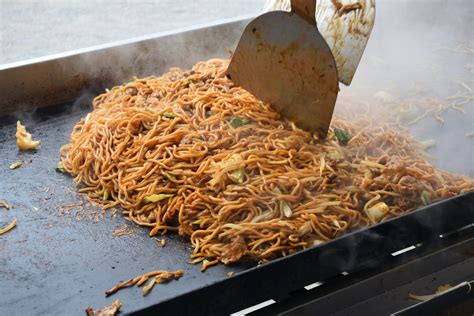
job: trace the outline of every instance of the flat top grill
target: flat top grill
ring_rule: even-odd
[[[218,266],[210,268],[206,273],[200,273],[200,266],[186,264],[193,249],[184,238],[174,235],[165,235],[166,245],[163,249],[148,234],[148,230],[138,227],[118,214],[114,218],[107,213],[98,222],[91,212],[94,208],[78,195],[71,177],[55,171],[60,146],[67,142],[67,136],[75,122],[87,112],[79,109],[73,114],[69,105],[39,111],[23,121],[35,120],[36,124],[33,130],[35,138],[42,140],[41,153],[18,153],[13,133],[15,126],[12,120],[0,128],[0,162],[26,161],[22,167],[13,171],[4,168],[1,172],[0,195],[15,207],[4,212],[4,218],[18,217],[18,227],[0,240],[0,279],[3,284],[0,297],[0,309],[7,314],[66,314],[79,311],[88,306],[105,306],[116,298],[122,299],[124,312],[140,311],[146,313],[151,304],[163,303],[153,308],[166,313],[177,311],[198,313],[236,311],[255,300],[286,297],[288,290],[301,288],[317,280],[325,280],[339,275],[343,272],[365,270],[380,266],[392,253],[413,245],[428,245],[429,252],[441,249],[450,243],[435,237],[464,228],[464,238],[474,238],[474,230],[465,226],[474,223],[474,193],[454,198],[363,231],[355,232],[316,248],[310,249],[250,270],[240,276],[250,265]],[[132,277],[157,269],[184,270],[184,277],[163,286],[156,286],[148,297],[143,297],[140,288],[124,289],[106,300],[104,291]],[[112,238],[113,230],[128,225],[135,235]],[[60,216],[62,205],[84,203],[85,212],[71,207],[70,213]],[[198,303],[211,297],[217,302],[212,305]],[[227,278],[228,271],[237,272],[234,278]],[[241,299],[229,302],[236,292]],[[210,284],[214,286],[195,291]],[[401,263],[390,258],[389,262]]]
[[[60,145],[67,143],[72,126],[88,112],[91,97],[106,87],[128,80],[133,75],[141,76],[161,73],[171,66],[187,67],[199,60],[224,55],[223,47],[233,47],[246,21],[236,20],[199,29],[145,38],[95,50],[88,50],[29,63],[12,65],[0,70],[0,86],[3,94],[0,103],[0,121],[0,197],[14,206],[10,211],[0,210],[0,223],[4,224],[14,217],[18,218],[18,226],[0,239],[0,314],[66,315],[82,313],[86,306],[98,308],[110,304],[116,297],[122,300],[124,313],[227,314],[270,299],[277,301],[262,312],[310,314],[315,303],[318,310],[344,313],[343,309],[351,308],[356,316],[357,306],[343,306],[342,302],[351,297],[368,301],[372,291],[390,291],[385,280],[398,277],[400,286],[409,282],[410,272],[423,270],[414,263],[423,258],[432,264],[429,272],[412,274],[421,280],[450,266],[459,266],[466,277],[474,274],[462,267],[464,262],[472,262],[472,253],[464,251],[473,245],[474,193],[453,198],[367,229],[349,234],[324,244],[257,267],[244,263],[232,266],[218,265],[201,274],[200,267],[187,264],[192,249],[188,242],[176,235],[167,235],[164,249],[148,236],[148,230],[137,226],[118,214],[114,218],[107,214],[97,222],[90,210],[98,211],[78,195],[70,177],[56,172]],[[420,137],[438,138],[440,145],[432,152],[440,166],[474,177],[474,148],[467,138],[461,147],[452,139],[473,128],[474,110],[471,106],[466,113],[446,112],[446,124],[439,126],[436,122],[416,126],[413,132]],[[403,2],[399,11],[395,5],[380,6],[377,21],[393,21],[387,17],[404,11],[404,20],[395,26],[378,22],[369,46],[367,56],[377,56],[378,48],[387,44],[386,30],[396,27],[409,31],[409,21],[426,15],[417,14],[426,6],[408,1]],[[132,288],[120,291],[107,299],[103,293],[123,280],[157,269],[184,270],[184,276],[179,280],[155,287],[149,296],[143,297],[140,289]],[[18,153],[15,142],[15,123],[19,118],[42,144],[37,153]],[[362,84],[387,85],[392,79],[372,69],[361,67],[359,74]],[[84,203],[85,212],[77,212],[78,208],[71,208],[70,213],[59,216],[61,205]],[[127,224],[135,235],[112,238],[114,230]],[[9,170],[8,165],[19,160],[25,164],[17,170]],[[454,6],[462,16],[470,16],[457,1]],[[414,302],[398,301],[392,308],[406,307]],[[391,69],[401,68],[404,62],[402,55]],[[460,30],[461,38],[472,36],[472,32]],[[393,255],[408,247],[415,247],[406,254]],[[371,286],[369,280],[374,280],[386,286]],[[393,58],[398,54],[386,52],[386,58]],[[229,271],[236,272],[232,278],[226,277]],[[314,290],[302,290],[312,283]],[[330,293],[346,293],[338,298]],[[426,28],[431,27],[431,21],[425,20]],[[59,103],[55,107],[37,108]],[[469,56],[464,56],[462,62],[469,61]],[[448,252],[453,247],[462,251]],[[444,87],[436,87],[435,94]],[[313,286],[318,281],[324,285]]]

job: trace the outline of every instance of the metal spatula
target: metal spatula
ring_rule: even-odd
[[[327,134],[338,92],[338,69],[342,83],[350,84],[369,36],[374,21],[375,7],[374,0],[362,0],[353,4],[349,1],[321,0],[316,11],[316,0],[291,0],[291,12],[277,11],[266,13],[251,21],[244,31],[227,70],[228,77],[264,101],[270,103],[275,110],[285,117],[295,122],[300,128],[317,133],[322,137]],[[323,26],[324,30],[318,30],[314,13],[318,16],[318,25]],[[321,34],[326,36],[327,41]]]

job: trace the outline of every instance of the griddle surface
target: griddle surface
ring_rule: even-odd
[[[221,265],[210,268],[204,273],[200,273],[200,265],[195,266],[186,264],[193,249],[184,238],[176,235],[164,236],[166,243],[164,249],[148,236],[148,229],[140,227],[127,220],[118,211],[115,217],[108,215],[98,222],[90,213],[99,210],[76,193],[76,187],[70,176],[55,172],[59,148],[67,142],[73,125],[90,110],[67,105],[39,114],[22,114],[18,116],[35,138],[41,140],[41,146],[37,152],[18,152],[15,141],[15,119],[0,119],[0,197],[13,206],[11,210],[0,209],[0,226],[7,225],[15,216],[18,220],[17,228],[0,237],[0,315],[82,315],[87,306],[98,308],[109,305],[118,297],[123,303],[122,312],[128,312],[145,307],[226,278],[227,271],[241,271],[243,267],[228,267]],[[157,285],[147,297],[143,297],[141,288],[130,287],[106,298],[104,292],[118,283],[147,272],[159,269],[173,270],[184,269],[184,276],[178,281]],[[84,202],[84,211],[59,216],[59,205]],[[131,228],[136,235],[112,238],[112,232],[126,224]],[[10,170],[9,165],[16,161],[27,161],[20,169]],[[74,113],[68,110],[75,107]]]

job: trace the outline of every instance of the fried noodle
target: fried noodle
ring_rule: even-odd
[[[243,259],[268,260],[316,245],[341,235],[414,210],[425,204],[474,190],[474,180],[439,170],[425,159],[421,145],[405,131],[373,122],[363,117],[346,120],[334,118],[327,139],[321,140],[282,118],[266,104],[225,77],[228,60],[213,59],[197,63],[190,72],[175,68],[160,77],[147,77],[116,87],[96,97],[93,102],[93,110],[73,128],[69,144],[62,148],[62,163],[89,198],[107,208],[120,205],[125,215],[137,224],[151,228],[150,235],[175,231],[189,238],[194,248],[193,259],[231,263]],[[340,143],[333,132],[336,127],[353,135],[347,144]]]

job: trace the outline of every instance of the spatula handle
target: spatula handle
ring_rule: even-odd
[[[291,12],[295,13],[302,17],[304,19],[311,24],[316,26],[315,14],[316,4],[317,0],[291,0]]]

